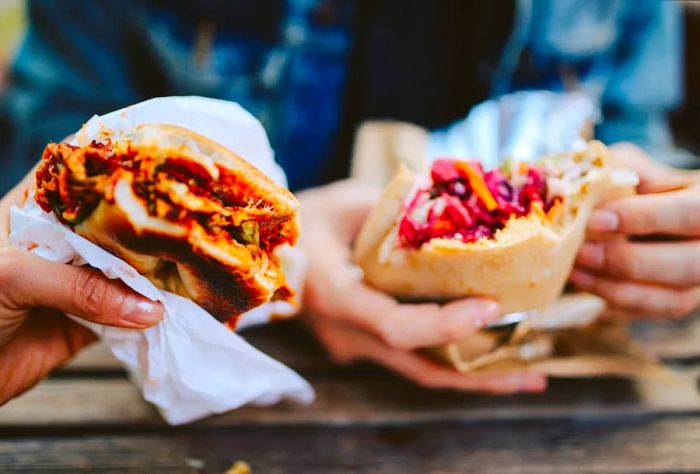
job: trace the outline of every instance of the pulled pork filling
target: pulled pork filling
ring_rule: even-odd
[[[462,161],[451,159],[438,159],[433,162],[431,169],[432,184],[417,190],[405,205],[404,212],[399,224],[399,246],[406,248],[418,248],[435,238],[455,239],[467,243],[491,237],[513,217],[522,217],[534,212],[551,217],[564,199],[561,195],[553,195],[548,188],[548,180],[544,170],[525,163],[509,163],[502,168],[485,172],[478,161]]]
[[[126,173],[131,174],[133,192],[142,199],[150,215],[180,224],[198,223],[214,240],[250,246],[252,252],[271,252],[278,246],[293,239],[293,233],[286,227],[291,224],[276,222],[269,218],[272,214],[269,203],[252,200],[234,174],[222,166],[216,165],[218,177],[212,176],[212,170],[193,160],[177,156],[153,160],[147,149],[116,147],[109,141],[104,143],[93,141],[90,145],[83,147],[52,143],[47,146],[36,174],[38,183],[35,199],[46,212],[53,212],[66,224],[77,225],[90,215],[102,199],[112,202],[115,183]]]

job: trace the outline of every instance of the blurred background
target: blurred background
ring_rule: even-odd
[[[24,0],[0,0],[0,93],[2,92],[8,67],[24,32],[26,22],[24,4]]]
[[[198,94],[238,101],[263,122],[294,190],[346,176],[355,128],[364,120],[386,118],[414,123],[430,129],[445,126],[465,116],[474,104],[499,94],[527,88],[582,89],[600,97],[605,120],[597,132],[603,141],[634,140],[669,163],[686,167],[700,167],[700,72],[700,2],[519,0],[497,2],[487,6],[480,2],[297,0],[231,1],[142,0],[93,2],[0,0],[0,196],[36,161],[45,142],[64,138],[89,118],[153,96]],[[511,66],[506,60],[515,48],[517,58]],[[525,24],[531,25],[529,34],[518,30]],[[553,56],[562,63],[542,61]]]
[[[683,63],[685,67],[684,83],[685,99],[673,118],[673,124],[679,144],[689,149],[696,156],[700,155],[700,2],[696,1],[683,1],[685,32]]]

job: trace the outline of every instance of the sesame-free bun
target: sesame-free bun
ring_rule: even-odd
[[[363,269],[365,280],[371,285],[402,299],[445,301],[466,296],[486,296],[499,301],[503,313],[528,310],[542,310],[554,302],[561,293],[571,271],[576,254],[585,236],[587,222],[593,208],[602,202],[634,191],[636,174],[618,168],[614,158],[603,144],[592,141],[585,150],[577,153],[576,159],[596,163],[575,192],[564,197],[562,210],[551,220],[535,213],[519,218],[513,218],[491,238],[484,238],[472,243],[440,238],[431,240],[417,249],[399,247],[398,225],[406,200],[415,190],[418,182],[426,179],[402,167],[385,189],[380,200],[371,212],[357,238],[354,255],[356,263]]]

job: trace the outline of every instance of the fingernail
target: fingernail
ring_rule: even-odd
[[[574,269],[569,279],[577,286],[585,289],[593,286],[594,280],[594,276],[588,272],[578,269]]]
[[[601,244],[593,243],[586,243],[581,248],[577,256],[577,262],[589,268],[600,268],[604,262],[604,250]]]
[[[127,296],[122,303],[122,307],[121,318],[126,321],[133,323],[140,326],[150,326],[155,324],[161,320],[163,316],[162,305],[134,296]]]
[[[500,305],[494,301],[485,299],[481,304],[481,308],[475,322],[477,323],[477,327],[482,327],[496,320],[501,317],[500,310]]]
[[[618,229],[619,223],[619,217],[615,212],[607,209],[598,209],[593,211],[589,220],[588,229],[593,232],[612,232]]]
[[[469,301],[468,306],[453,310],[446,314],[445,323],[454,329],[455,333],[461,336],[464,329],[469,327],[472,330],[479,329],[500,318],[500,306],[494,301],[487,299],[475,300]]]

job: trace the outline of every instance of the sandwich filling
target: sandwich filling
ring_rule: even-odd
[[[190,234],[203,235],[208,242],[227,253],[239,253],[244,247],[255,261],[264,261],[267,267],[266,274],[273,275],[277,282],[276,300],[291,298],[291,290],[286,287],[283,274],[273,252],[279,246],[286,243],[293,244],[297,235],[297,228],[292,216],[279,216],[273,212],[272,204],[260,198],[231,170],[217,163],[196,158],[181,149],[132,144],[107,140],[103,143],[95,141],[84,147],[53,143],[47,146],[36,174],[37,184],[35,198],[44,211],[53,212],[65,224],[76,226],[88,218],[103,199],[113,205],[117,183],[129,182],[133,192],[150,216],[189,229]]]
[[[466,243],[491,238],[513,218],[526,217],[534,213],[547,220],[553,220],[558,215],[566,195],[570,193],[570,183],[577,181],[593,168],[596,164],[567,157],[537,166],[521,162],[507,162],[501,168],[485,171],[478,161],[464,161],[446,158],[437,159],[432,163],[430,183],[417,187],[405,203],[398,229],[399,247],[417,249],[433,239],[453,239]]]

